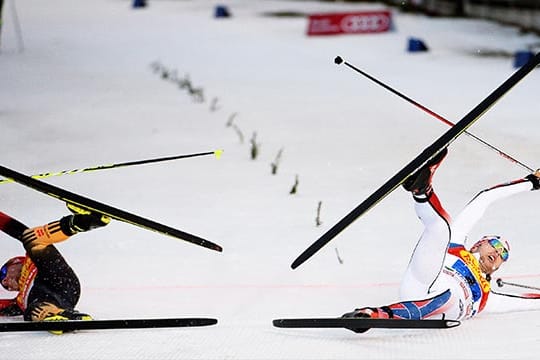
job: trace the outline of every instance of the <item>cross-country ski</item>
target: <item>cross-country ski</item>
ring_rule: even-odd
[[[364,332],[370,329],[375,328],[408,329],[443,329],[452,328],[460,325],[460,321],[446,320],[403,320],[381,319],[344,318],[292,318],[290,319],[277,319],[273,320],[273,326],[281,328],[342,328],[358,332]]]
[[[0,332],[14,332],[37,331],[51,331],[68,332],[80,330],[101,330],[124,329],[172,328],[185,327],[197,327],[215,325],[218,321],[212,318],[164,318],[134,319],[130,318],[128,319],[88,320],[49,321],[43,322],[0,322]]]
[[[191,234],[154,221],[105,204],[49,184],[25,175],[3,166],[0,166],[0,175],[10,179],[18,183],[57,199],[107,216],[114,219],[149,230],[190,242],[197,245],[216,251],[222,251],[221,246],[199,237]]]

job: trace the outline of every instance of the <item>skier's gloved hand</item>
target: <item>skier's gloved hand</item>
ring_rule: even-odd
[[[525,177],[527,179],[532,182],[533,186],[534,189],[536,190],[540,189],[540,168],[533,173]]]

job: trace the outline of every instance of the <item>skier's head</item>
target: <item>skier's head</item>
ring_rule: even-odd
[[[18,291],[19,287],[18,283],[20,276],[22,267],[25,260],[25,256],[19,256],[9,259],[0,269],[0,283],[6,290],[11,291]]]
[[[508,260],[510,248],[508,242],[499,236],[493,235],[488,235],[483,237],[470,248],[471,253],[477,253],[481,269],[486,275],[489,275],[496,271],[504,262]]]

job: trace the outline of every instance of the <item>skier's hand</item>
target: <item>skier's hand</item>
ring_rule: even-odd
[[[528,180],[532,182],[533,186],[534,189],[536,190],[540,189],[540,169],[537,169],[536,171],[526,177]]]

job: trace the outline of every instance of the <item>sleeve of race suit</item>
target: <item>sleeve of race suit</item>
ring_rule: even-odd
[[[529,175],[528,177],[501,184],[483,190],[476,195],[454,219],[451,225],[452,233],[452,242],[461,244],[465,244],[466,236],[472,228],[482,217],[489,206],[496,201],[510,196],[515,194],[538,189],[538,178],[533,175]]]
[[[22,311],[17,304],[16,300],[14,299],[0,299],[0,316],[15,316],[20,315],[23,313]]]

